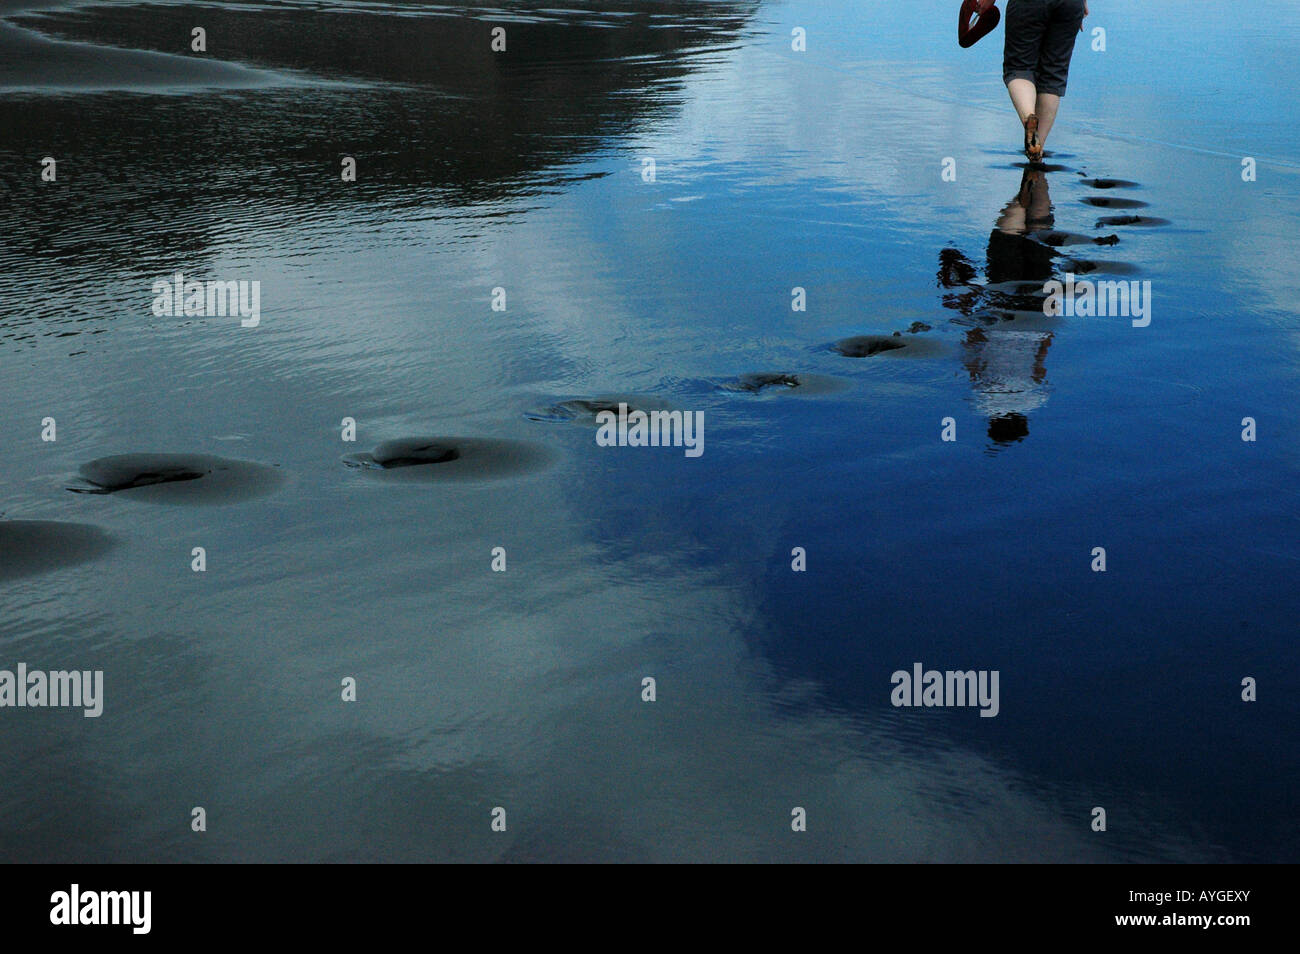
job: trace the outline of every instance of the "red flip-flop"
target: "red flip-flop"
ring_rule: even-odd
[[[969,48],[996,28],[1000,21],[1000,10],[995,6],[996,0],[963,0],[959,15],[958,35],[959,45],[963,48]],[[976,18],[974,23],[971,22],[972,16]]]

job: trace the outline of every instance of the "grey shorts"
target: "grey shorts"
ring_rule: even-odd
[[[1005,38],[1003,71],[1004,83],[1018,78],[1033,81],[1039,93],[1065,95],[1073,48],[1084,16],[1085,0],[1008,0],[1005,22]]]

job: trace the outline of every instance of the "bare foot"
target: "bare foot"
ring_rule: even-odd
[[[1043,148],[1038,138],[1038,119],[1036,114],[1030,114],[1027,118],[1025,124],[1025,154],[1030,161],[1036,163],[1041,162],[1043,155]]]

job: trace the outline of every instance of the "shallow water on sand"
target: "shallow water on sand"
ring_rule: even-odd
[[[562,5],[248,3],[186,10],[181,4],[0,4],[0,235],[0,415],[5,493],[0,508],[0,667],[104,669],[105,711],[0,709],[0,815],[0,857],[13,860],[1295,860],[1298,523],[1300,133],[1292,122],[1300,10],[1283,0],[1260,0],[1257,29],[1210,5],[1185,25],[1171,0],[1106,11],[1107,51],[1080,43],[1047,174],[1025,176],[998,71],[1000,34],[965,52],[954,42],[950,0],[880,6],[817,1],[577,0]],[[892,707],[891,673],[924,667],[1000,671],[1000,713]],[[597,446],[596,412],[617,403],[704,413],[705,451]],[[1042,314],[1043,282],[1067,273],[1152,282],[1152,321]],[[174,276],[261,281],[261,319],[153,316],[153,281]],[[174,48],[195,24],[208,30],[207,55]],[[507,54],[486,47],[496,24],[507,26]],[[1242,678],[1259,679],[1259,702],[1240,701]],[[339,181],[341,157],[357,158],[357,182]],[[96,475],[119,490],[71,494]],[[208,832],[189,831],[195,805],[208,809]],[[1108,832],[1089,830],[1093,806],[1107,808]],[[57,182],[39,181],[42,157],[57,158]],[[507,832],[489,830],[492,807],[508,809]],[[790,832],[792,807],[807,809],[808,831]],[[342,678],[357,679],[357,702],[339,701]]]

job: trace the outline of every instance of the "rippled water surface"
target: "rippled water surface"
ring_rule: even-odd
[[[0,3],[0,668],[103,669],[105,710],[0,709],[0,857],[11,860],[810,860],[927,861],[1296,860],[1297,759],[1300,298],[1300,133],[1294,123],[1300,7],[1258,0],[1249,19],[1209,4],[1187,23],[1173,0],[1093,5],[1107,50],[1081,39],[1046,172],[1026,171],[1000,77],[1000,34],[964,52],[952,36],[953,0],[893,4],[819,0],[569,0],[565,3]],[[891,673],[925,667],[1000,671],[1000,710],[893,708]],[[1151,321],[1042,314],[1043,282],[1066,275],[1151,283]],[[705,451],[597,446],[598,413],[619,407],[703,413]],[[260,282],[260,318],[155,316],[153,282],[185,278]],[[207,53],[188,49],[193,26],[206,29]],[[208,831],[190,831],[192,807],[206,808]],[[792,807],[807,809],[807,832],[791,832]]]

